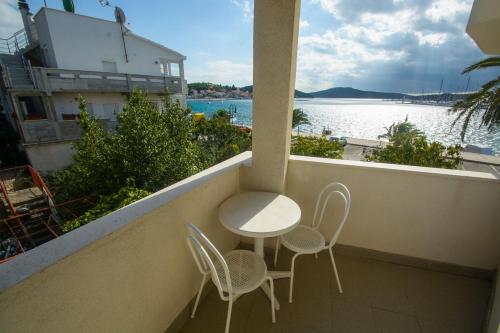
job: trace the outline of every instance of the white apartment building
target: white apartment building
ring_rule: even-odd
[[[110,21],[44,7],[32,16],[25,1],[19,1],[19,9],[25,27],[9,38],[0,40],[1,91],[0,96],[3,110],[21,137],[22,145],[32,165],[43,173],[63,168],[72,162],[71,142],[79,138],[80,130],[75,119],[78,112],[78,96],[82,95],[88,101],[88,111],[100,119],[109,130],[116,125],[116,113],[122,109],[128,95],[137,87],[148,92],[151,99],[160,101],[166,90],[185,107],[187,92],[183,63],[186,57],[175,51],[131,32],[120,20]]]

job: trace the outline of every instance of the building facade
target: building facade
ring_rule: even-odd
[[[44,7],[32,16],[25,1],[19,1],[19,8],[25,27],[8,39],[0,40],[1,98],[3,111],[19,134],[22,146],[31,164],[42,173],[58,170],[72,163],[73,154],[70,143],[80,137],[80,130],[76,120],[78,113],[78,95],[84,96],[88,104],[88,111],[99,119],[108,130],[116,126],[116,113],[121,111],[128,95],[137,88],[147,91],[151,99],[159,102],[166,91],[182,105],[186,106],[187,86],[184,76],[184,55],[133,33],[119,21],[110,21]]]

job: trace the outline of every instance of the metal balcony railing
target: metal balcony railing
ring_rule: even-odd
[[[14,33],[11,37],[5,38],[0,38],[0,53],[13,55],[18,53],[22,49],[29,45],[29,39],[27,35],[26,31],[24,28]]]

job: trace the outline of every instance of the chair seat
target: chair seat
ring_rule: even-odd
[[[233,294],[241,294],[251,292],[260,286],[265,280],[267,273],[267,267],[263,259],[253,252],[245,250],[234,250],[223,255],[225,261],[226,261],[229,271]],[[223,269],[219,262],[215,262],[215,267],[219,278],[221,282],[222,288],[225,292],[228,292],[227,285]]]
[[[319,232],[307,226],[300,225],[291,231],[281,236],[280,237],[280,241],[284,246],[293,251],[299,253],[316,253],[324,249],[325,245],[325,240],[323,235]]]

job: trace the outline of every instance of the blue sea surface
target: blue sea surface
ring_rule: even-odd
[[[486,128],[477,128],[479,119],[475,119],[475,123],[469,128],[464,143],[460,139],[461,122],[452,127],[455,116],[447,112],[449,107],[411,104],[403,104],[399,102],[370,99],[337,99],[316,98],[312,99],[295,99],[294,108],[302,108],[309,118],[311,125],[301,126],[300,131],[304,132],[320,134],[325,127],[331,129],[333,135],[376,140],[379,135],[385,133],[385,128],[396,122],[403,121],[407,115],[409,120],[427,135],[428,139],[446,144],[478,144],[491,147],[496,155],[500,155],[500,126],[496,125],[490,133]],[[252,126],[252,100],[188,100],[188,106],[195,112],[203,113],[210,118],[217,110],[222,109],[228,110],[231,104],[236,106],[237,113],[233,123]]]

